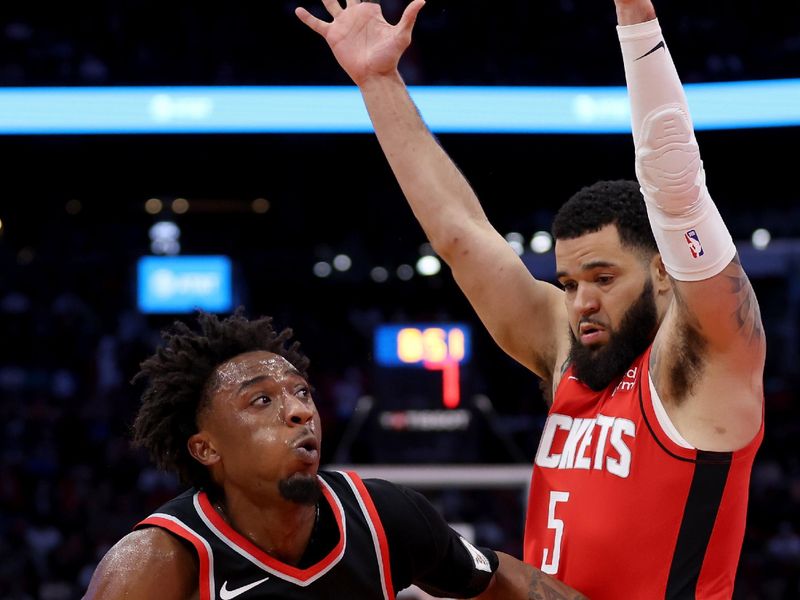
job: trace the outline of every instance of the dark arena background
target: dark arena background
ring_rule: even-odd
[[[250,316],[273,315],[278,326],[291,326],[312,361],[311,374],[324,425],[323,463],[379,467],[427,493],[450,522],[461,524],[479,543],[520,555],[529,468],[546,414],[536,378],[496,348],[446,270],[422,276],[416,263],[430,251],[371,133],[321,133],[53,134],[46,129],[0,136],[0,599],[72,600],[81,597],[100,557],[138,521],[180,489],[128,443],[140,390],[128,383],[176,313],[143,313],[138,302],[138,259],[151,254],[227,256],[231,262],[232,306],[243,305]],[[220,4],[144,1],[49,3],[33,1],[0,5],[0,94],[24,89],[135,86],[349,86],[321,39],[303,27],[292,14],[296,3],[281,0]],[[738,244],[760,301],[769,341],[766,374],[766,436],[753,470],[747,530],[734,595],[740,600],[800,598],[800,194],[798,182],[798,119],[782,126],[718,128],[698,132],[711,192]],[[613,2],[510,0],[502,3],[428,0],[401,70],[408,83],[417,86],[623,86]],[[438,138],[473,184],[493,224],[523,251],[523,259],[540,278],[552,278],[554,260],[545,234],[556,208],[578,189],[599,179],[634,178],[633,149],[629,133],[470,133],[441,133]],[[664,0],[655,5],[685,84],[800,78],[800,2]],[[373,341],[380,326],[399,324],[418,332],[457,324],[471,335],[468,357],[458,366],[459,408],[444,408],[441,371],[380,364]],[[389,20],[396,20],[406,2],[383,0]],[[50,117],[71,117],[54,96]],[[0,123],[13,124],[17,115],[2,110]],[[324,117],[327,107],[322,101],[309,110]]]

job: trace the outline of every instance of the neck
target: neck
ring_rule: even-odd
[[[226,491],[222,498],[214,503],[215,510],[239,533],[269,555],[289,565],[298,565],[308,546],[319,514],[318,505],[302,505],[280,498],[264,502],[254,502],[246,496]]]

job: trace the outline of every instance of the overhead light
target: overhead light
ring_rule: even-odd
[[[329,262],[321,261],[314,264],[313,269],[313,274],[320,278],[325,278],[329,276],[332,272],[332,268]]]
[[[370,276],[372,280],[378,283],[382,283],[387,281],[389,276],[389,272],[386,268],[379,266],[373,268],[370,272]]]
[[[530,246],[532,251],[538,254],[543,254],[548,252],[552,249],[553,243],[552,235],[545,231],[537,231],[531,239]]]
[[[396,273],[398,278],[403,281],[408,281],[413,278],[414,274],[414,268],[407,264],[402,264],[397,268]]]
[[[337,271],[344,272],[348,271],[352,265],[352,260],[348,255],[344,254],[340,254],[335,256],[333,260],[333,266]]]
[[[151,198],[146,201],[144,206],[145,210],[148,214],[154,215],[160,213],[163,209],[163,204],[161,200],[157,198]]]
[[[419,246],[419,252],[420,256],[431,256],[435,255],[435,251],[430,243],[426,242]]]
[[[420,275],[427,276],[432,276],[438,274],[441,270],[441,261],[435,256],[427,255],[422,257],[417,261],[416,266],[417,271]]]
[[[257,198],[251,203],[251,207],[254,212],[258,214],[263,214],[267,212],[270,208],[270,203],[267,199],[263,198]]]
[[[754,231],[751,239],[753,247],[758,250],[765,250],[769,245],[771,241],[771,234],[768,230],[763,228],[759,228]]]
[[[149,236],[151,240],[151,250],[153,254],[166,255],[176,255],[180,253],[180,246],[179,239],[181,234],[180,229],[174,222],[168,221],[159,221],[149,228]]]
[[[189,203],[187,199],[183,198],[176,198],[171,205],[172,212],[176,214],[182,214],[186,213],[189,209]]]

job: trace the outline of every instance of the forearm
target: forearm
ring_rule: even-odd
[[[677,280],[694,281],[708,279],[720,273],[731,261],[735,252],[733,243],[706,188],[704,171],[683,87],[663,37],[657,19],[618,27],[631,105],[632,128],[636,152],[636,171],[646,203],[654,235],[666,267],[671,276]],[[645,14],[644,5],[650,1],[635,3]]]
[[[497,552],[500,564],[490,585],[484,593],[477,597],[481,600],[536,600],[544,598],[549,598],[565,600],[587,600],[584,595],[561,582],[543,573],[539,570],[504,553]]]
[[[434,138],[420,116],[399,74],[374,78],[361,85],[361,91],[381,147],[414,213],[437,252],[447,260],[449,254],[458,243],[460,229],[475,222],[486,223],[486,218],[477,198],[466,179]]]

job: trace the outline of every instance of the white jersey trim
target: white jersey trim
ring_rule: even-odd
[[[391,600],[389,596],[386,584],[386,578],[387,574],[384,571],[383,563],[379,540],[371,518],[362,498],[361,494],[348,474],[341,471],[335,471],[342,475],[347,483],[351,488],[368,525],[372,539],[379,571],[384,600]]]
[[[652,405],[659,424],[662,430],[672,442],[685,449],[695,450],[696,448],[686,441],[674,425],[669,417],[657,392],[651,377],[648,372],[648,380]]]
[[[230,548],[259,568],[281,579],[295,584],[301,587],[306,587],[323,576],[339,563],[346,552],[347,544],[347,526],[345,512],[340,500],[333,490],[320,476],[318,481],[327,488],[335,502],[341,516],[343,544],[340,553],[321,571],[306,579],[299,579],[269,566],[232,541],[209,520],[204,513],[199,503],[199,492],[194,495],[193,500],[194,506],[197,513],[209,529],[223,542]]]

